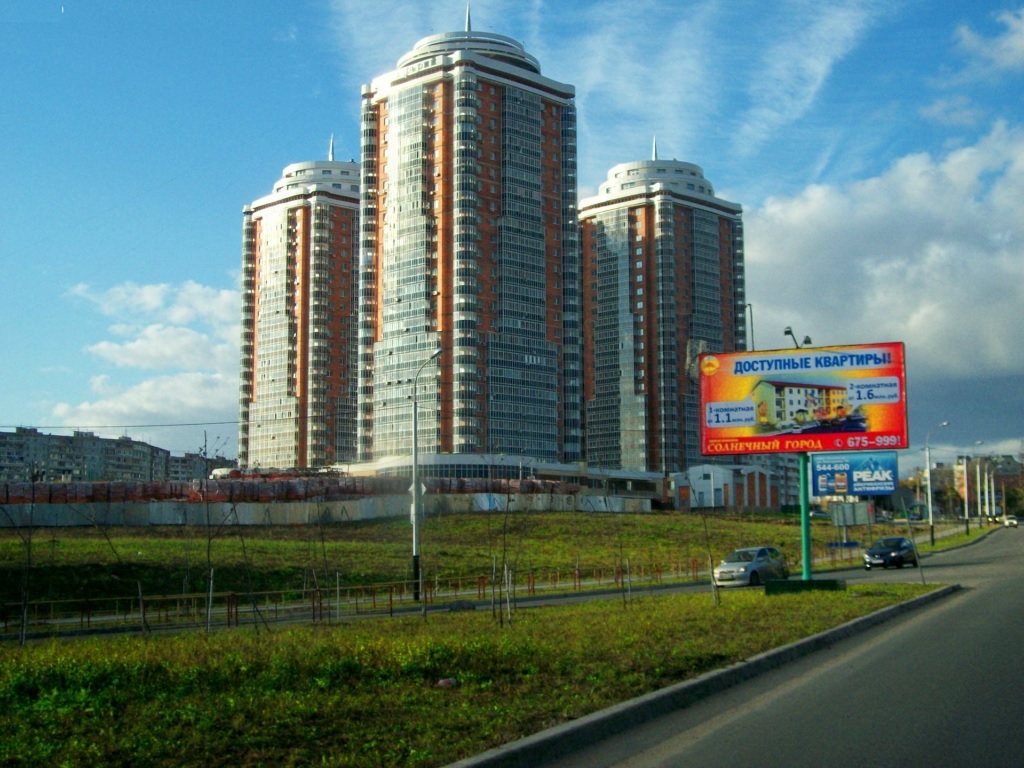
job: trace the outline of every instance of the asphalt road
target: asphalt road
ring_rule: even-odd
[[[1024,530],[999,530],[973,545],[926,558],[921,569],[846,571],[841,576],[849,581],[920,581],[922,572],[929,583],[959,584],[964,588],[940,600],[687,707],[597,743],[567,758],[544,764],[553,768],[644,768],[689,766],[821,766],[866,768],[872,766],[1020,766],[1024,760]]]

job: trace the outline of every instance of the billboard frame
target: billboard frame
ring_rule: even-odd
[[[768,453],[798,453],[904,449],[909,447],[904,343],[898,342],[704,354],[699,355],[700,449],[705,456]]]

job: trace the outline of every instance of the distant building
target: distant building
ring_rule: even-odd
[[[704,464],[690,467],[684,472],[672,476],[675,504],[677,508],[745,507],[763,509],[776,509],[785,502],[778,478],[765,468],[751,465],[734,465]]]
[[[383,462],[412,453],[412,390],[419,372],[418,446],[430,473],[436,468],[428,457],[446,454],[524,457],[543,462],[578,462],[581,452],[579,271],[576,210],[576,112],[574,87],[542,76],[539,62],[511,37],[472,30],[467,16],[466,30],[424,37],[389,71],[362,88],[362,209],[359,422],[359,460]]]
[[[168,467],[167,480],[173,482],[184,482],[192,480],[209,478],[215,470],[229,470],[237,467],[236,461],[221,457],[206,457],[197,453],[187,453],[182,456],[170,456],[168,460]]]
[[[238,460],[240,467],[310,468],[353,461],[356,453],[356,377],[359,219],[359,164],[333,160],[333,140],[328,161],[299,162],[286,167],[271,194],[244,207],[240,404]]]
[[[655,151],[653,160],[614,165],[597,195],[580,201],[583,307],[585,459],[589,465],[671,473],[708,462],[699,452],[698,390],[687,369],[700,350],[732,352],[746,349],[742,206],[718,198],[699,165],[658,159]]]
[[[76,431],[71,435],[44,434],[33,428],[18,428],[13,432],[0,431],[0,482],[82,482],[105,481],[145,482],[207,478],[212,467],[234,464],[220,456],[212,459],[187,454],[183,457],[172,457],[167,450],[125,437],[103,438],[89,432]]]

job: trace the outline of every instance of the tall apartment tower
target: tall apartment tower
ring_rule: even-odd
[[[742,206],[717,198],[701,167],[686,162],[658,160],[655,149],[653,160],[614,165],[596,196],[580,201],[581,245],[583,273],[584,407],[586,461],[592,466],[670,473],[705,462],[699,452],[698,393],[686,370],[702,347],[716,352],[746,349]]]
[[[471,31],[468,16],[466,31],[427,36],[398,61],[397,68],[363,87],[361,129],[362,200],[359,426],[359,458],[378,462],[411,454],[413,387],[418,374],[418,449],[423,453],[529,456],[544,461],[578,461],[581,451],[581,370],[576,158],[576,113],[573,87],[542,77],[538,61],[513,39],[501,35]]]
[[[359,206],[359,163],[333,161],[333,139],[328,160],[289,164],[271,193],[245,207],[243,224],[240,413],[238,458],[240,467],[310,468],[355,460]]]

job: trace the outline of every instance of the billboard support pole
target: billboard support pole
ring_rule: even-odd
[[[809,509],[809,480],[808,476],[809,454],[805,452],[799,454],[800,511],[801,516],[802,566],[802,580],[807,581],[812,580],[812,563]]]

